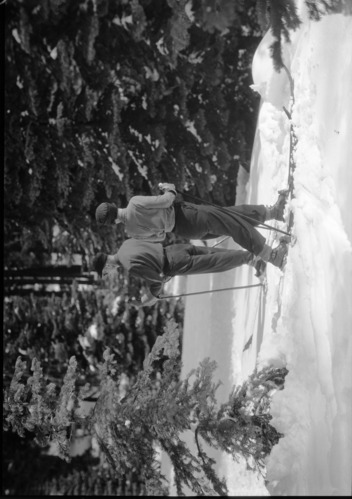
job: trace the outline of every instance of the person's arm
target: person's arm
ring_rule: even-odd
[[[145,292],[142,294],[140,300],[132,299],[131,304],[137,307],[137,308],[147,306],[151,306],[155,304],[158,300],[158,298],[153,295],[150,291],[150,290],[146,288]]]
[[[131,198],[130,203],[132,203],[136,206],[142,207],[147,209],[158,208],[162,209],[169,208],[173,203],[175,199],[176,195],[176,189],[174,185],[165,183],[163,184],[159,184],[159,188],[165,192],[161,195],[155,196],[135,196]]]
[[[152,294],[150,290],[146,288],[146,292],[142,294],[141,298],[142,306],[150,306],[155,304],[158,300],[158,298]]]
[[[145,266],[136,266],[132,269],[130,269],[130,273],[140,278],[144,279],[146,285],[143,289],[140,301],[135,299],[130,303],[138,307],[149,306],[153,305],[158,301],[158,297],[162,289],[163,282],[163,278],[158,273],[151,269]]]

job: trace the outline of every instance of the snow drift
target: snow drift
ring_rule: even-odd
[[[207,355],[219,364],[217,375],[224,383],[218,393],[220,402],[226,400],[233,384],[241,382],[258,366],[285,366],[289,369],[284,390],[273,394],[272,407],[273,423],[284,435],[267,460],[267,488],[262,477],[246,470],[243,463],[236,464],[229,456],[218,455],[219,474],[226,475],[231,495],[351,495],[352,457],[351,409],[352,393],[352,224],[351,220],[352,152],[352,19],[350,15],[337,14],[326,16],[319,22],[309,21],[302,2],[298,2],[299,14],[304,23],[292,36],[291,43],[285,46],[284,60],[293,77],[295,85],[295,100],[292,116],[298,140],[295,156],[296,161],[294,198],[288,203],[286,216],[291,209],[294,214],[293,240],[284,272],[268,265],[267,287],[248,290],[189,297],[186,302],[183,350],[184,374]],[[269,50],[271,40],[269,32],[258,48],[253,61],[253,87],[262,97],[252,158],[251,173],[244,195],[247,203],[272,204],[276,199],[278,190],[287,186],[289,151],[289,121],[282,108],[290,106],[290,88],[287,74],[273,71]],[[256,283],[253,270],[246,267],[220,274],[187,277],[186,292]],[[278,234],[262,230],[270,245],[276,245]],[[222,246],[236,247],[231,240]],[[285,230],[285,223],[277,226]]]

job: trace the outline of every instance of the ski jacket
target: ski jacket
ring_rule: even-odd
[[[163,270],[164,268],[165,259],[163,247],[161,243],[153,243],[143,240],[137,240],[132,238],[124,241],[117,253],[117,256],[120,262],[126,270],[136,277],[144,279],[151,293],[156,297],[160,294],[164,278]]]
[[[175,224],[175,213],[173,205],[175,197],[175,192],[168,191],[163,194],[156,196],[135,196],[131,198],[126,208],[119,208],[118,215],[122,222],[124,223],[126,232],[130,237],[141,240],[153,242],[162,242],[166,236],[166,232],[171,232]]]

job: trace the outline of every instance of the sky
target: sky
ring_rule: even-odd
[[[292,118],[298,140],[295,152],[294,197],[287,202],[284,223],[277,222],[277,227],[285,230],[289,212],[294,214],[293,236],[284,272],[268,264],[266,287],[188,297],[186,301],[183,348],[183,374],[187,373],[207,355],[218,362],[216,377],[224,382],[218,392],[218,403],[226,401],[233,385],[242,382],[254,369],[269,365],[288,368],[284,390],[273,393],[271,406],[272,424],[285,435],[274,448],[266,461],[266,487],[263,477],[247,470],[243,462],[235,463],[229,455],[214,452],[220,475],[225,476],[231,495],[351,495],[352,489],[352,258],[352,215],[350,195],[352,184],[352,15],[337,14],[326,16],[317,22],[309,20],[302,0],[297,0],[298,12],[303,22],[284,48],[284,60],[294,80],[294,98]],[[261,100],[249,178],[242,172],[236,203],[274,204],[278,190],[287,187],[290,123],[282,107],[291,107],[289,82],[285,72],[274,72],[269,52],[270,32],[265,35],[254,56],[252,68],[253,90],[260,93]],[[245,266],[228,272],[187,277],[181,288],[187,292],[258,283],[252,268]],[[277,246],[279,234],[273,231],[261,230],[270,245]],[[235,248],[236,244],[228,239],[221,247]],[[251,337],[251,346],[244,351],[244,347]]]

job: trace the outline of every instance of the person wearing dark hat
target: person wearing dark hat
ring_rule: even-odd
[[[143,279],[147,286],[147,292],[141,297],[141,301],[135,304],[142,306],[152,305],[159,299],[163,284],[166,279],[178,275],[185,275],[223,272],[240,266],[244,264],[255,266],[258,259],[248,251],[198,246],[190,244],[175,244],[164,246],[160,243],[155,243],[131,238],[124,241],[116,254],[110,255],[103,253],[98,253],[94,258],[92,264],[93,268],[102,278],[116,271],[121,264],[130,274]]]
[[[172,232],[181,237],[189,239],[211,239],[220,236],[230,236],[237,243],[245,249],[266,261],[271,257],[272,248],[266,244],[265,238],[254,226],[271,219],[282,221],[288,191],[280,191],[277,202],[273,206],[257,205],[242,205],[224,208],[211,205],[198,205],[186,202],[175,203],[176,191],[174,184],[163,183],[158,186],[164,193],[158,196],[135,196],[131,198],[126,208],[117,208],[114,203],[102,203],[97,207],[95,216],[98,223],[103,224],[124,224],[127,235],[136,239],[152,242],[163,242],[167,232]],[[279,245],[278,249],[282,252],[284,248]],[[251,221],[246,219],[241,216],[250,217]]]

